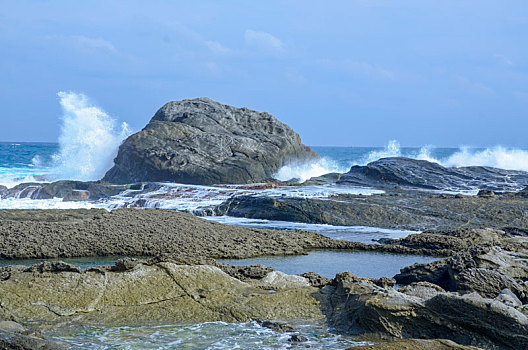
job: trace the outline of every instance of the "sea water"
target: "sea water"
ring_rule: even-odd
[[[337,350],[369,344],[350,337],[330,333],[323,325],[303,324],[301,320],[293,324],[297,332],[278,332],[261,326],[256,322],[233,323],[217,322],[211,322],[189,325],[165,325],[123,326],[107,327],[93,326],[56,328],[45,335],[62,343],[73,349],[142,349],[217,350],[243,349],[248,350],[297,349],[303,349],[307,348],[316,350],[328,349]],[[306,338],[306,341],[299,343],[288,341],[293,334],[299,334]]]

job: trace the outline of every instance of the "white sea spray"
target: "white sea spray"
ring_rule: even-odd
[[[101,109],[89,101],[88,97],[83,94],[71,92],[59,92],[58,94],[63,111],[61,131],[59,139],[59,152],[53,156],[55,167],[54,171],[61,179],[80,180],[86,181],[100,179],[112,165],[113,158],[117,155],[118,148],[121,143],[130,133],[128,126],[125,122],[118,128],[114,119]]]

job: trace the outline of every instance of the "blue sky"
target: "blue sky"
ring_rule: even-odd
[[[460,145],[528,147],[528,1],[512,1],[315,1],[8,1],[0,0],[0,69],[1,141],[55,141],[59,135],[61,113],[57,91],[83,92],[113,117],[127,122],[135,129],[141,129],[166,101],[205,96],[232,105],[270,112],[295,129],[306,144],[349,146],[385,145],[389,139],[397,139],[403,145],[456,146]]]

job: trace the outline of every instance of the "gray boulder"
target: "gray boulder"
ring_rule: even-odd
[[[299,135],[272,115],[268,113],[224,105],[207,98],[198,98],[166,103],[154,116],[144,129],[128,138],[120,147],[114,166],[106,174],[103,180],[114,183],[129,183],[141,181],[167,181],[191,184],[198,184],[253,183],[270,181],[280,167],[290,162],[316,159],[320,157],[308,147],[302,144]]]
[[[436,284],[449,291],[465,294],[475,292],[486,298],[493,298],[506,288],[512,292],[523,301],[527,299],[526,290],[522,282],[528,278],[528,264],[525,254],[508,251],[495,246],[483,245],[478,245],[462,251],[448,258],[426,264],[417,264],[401,269],[401,272],[394,277],[399,284],[409,284],[415,282],[428,282]]]
[[[495,191],[517,191],[519,187],[525,187],[528,183],[528,172],[502,169],[481,166],[461,167],[451,167],[447,168],[432,162],[401,157],[381,158],[364,166],[354,166],[339,179],[338,183],[383,188],[391,188],[395,186],[400,186],[408,188],[418,188],[438,190],[471,190],[476,189],[489,190],[481,193],[488,196]]]
[[[349,274],[338,274],[332,283],[322,288],[317,295],[326,314],[329,324],[336,329],[354,335],[377,335],[383,337],[433,339],[447,339],[461,344],[482,347],[488,349],[528,349],[528,318],[523,313],[497,300],[481,297],[475,293],[462,296],[445,292],[431,284],[424,283],[407,286],[398,291],[391,288],[383,288],[366,279],[361,279]]]

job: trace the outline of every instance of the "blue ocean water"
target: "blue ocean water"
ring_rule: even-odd
[[[24,143],[0,142],[0,185],[2,185],[10,187],[19,183],[27,181],[42,181],[46,179],[41,176],[47,177],[54,170],[54,161],[53,156],[59,152],[59,145],[56,143]]]

